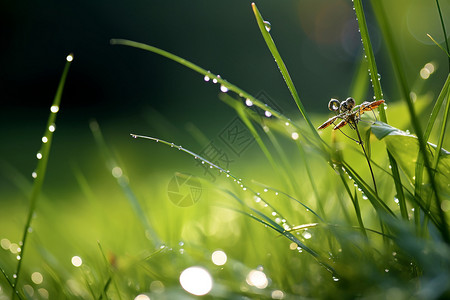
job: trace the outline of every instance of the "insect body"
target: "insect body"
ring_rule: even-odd
[[[331,110],[339,113],[326,121],[318,127],[319,130],[327,127],[332,124],[335,124],[333,131],[341,128],[348,124],[352,129],[356,129],[356,124],[360,121],[361,116],[364,112],[373,110],[386,101],[382,100],[379,100],[371,102],[364,102],[360,105],[355,106],[355,100],[350,97],[344,101],[340,102],[336,99],[331,99],[327,107]],[[339,120],[341,120],[336,126],[335,122]]]

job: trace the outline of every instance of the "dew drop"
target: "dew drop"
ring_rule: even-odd
[[[206,82],[210,81],[210,77],[207,75],[204,76],[204,81]]]
[[[221,84],[220,89],[221,91],[225,93],[228,92],[228,88],[226,86],[222,85]]]
[[[333,281],[337,282],[338,280],[339,282],[339,278],[338,278],[334,276],[333,277]]]
[[[32,178],[37,178],[37,173],[36,172],[32,172]]]
[[[264,23],[265,28],[267,32],[270,32],[271,28],[271,26],[270,22],[266,21],[262,22]]]
[[[42,159],[42,155],[39,151],[36,155],[37,159],[40,159],[38,160]]]
[[[50,125],[48,129],[50,132],[54,132],[56,128],[54,124],[52,125]]]
[[[48,142],[48,138],[45,136],[43,137],[41,138],[43,139],[41,139],[43,143],[47,143]]]
[[[68,62],[72,62],[74,57],[73,54],[69,54],[68,56],[67,54],[66,61]]]
[[[59,110],[59,106],[55,105],[52,105],[50,109],[52,113],[57,113]]]
[[[265,111],[265,116],[267,117],[271,117],[272,115],[272,113],[268,111]]]
[[[245,100],[245,104],[249,107],[251,107],[253,104],[253,102],[249,99],[248,98]]]
[[[13,274],[13,278],[17,279],[15,278],[17,278],[17,274]]]

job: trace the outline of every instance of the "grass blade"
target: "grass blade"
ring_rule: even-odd
[[[261,15],[255,3],[252,3],[252,8],[260,30],[263,37],[269,49],[275,60],[293,98],[298,107],[300,112],[312,131],[319,140],[320,138],[316,129],[312,124],[308,116],[302,103],[288,71],[269,32],[266,28],[263,17]]]
[[[446,29],[442,14],[439,2],[439,0],[436,0],[437,9],[439,13],[440,20],[444,38],[446,46],[446,52],[448,57],[448,61],[449,73],[450,71],[450,54],[449,56],[450,50],[447,35]]]
[[[372,85],[375,97],[375,100],[383,99],[383,94],[379,75],[371,42],[363,9],[361,0],[354,0],[353,2],[363,45],[365,54],[368,62],[369,74],[371,78]],[[406,200],[402,188],[403,187],[398,169],[397,163],[391,153],[387,150],[388,157],[390,164],[392,167],[392,172],[393,178],[399,201],[401,203],[401,207],[406,207]],[[378,108],[381,121],[387,123],[387,117],[385,111],[385,103]],[[403,216],[406,212],[402,212]]]
[[[440,198],[435,180],[433,175],[433,171],[431,163],[426,151],[426,141],[418,118],[409,92],[410,92],[400,59],[399,53],[395,44],[386,19],[385,18],[386,14],[384,13],[384,9],[381,2],[375,1],[372,4],[373,8],[385,40],[387,45],[388,50],[400,88],[400,90],[407,105],[413,128],[418,138],[419,150],[424,156],[424,165],[430,179],[430,184],[434,194],[435,203],[437,207],[441,207],[442,202]],[[438,211],[442,224],[440,232],[444,241],[448,244],[450,244],[450,233],[445,213],[441,208]]]
[[[51,112],[48,119],[47,124],[42,141],[43,142],[37,155],[38,163],[36,170],[32,175],[35,179],[30,198],[30,205],[22,237],[21,258],[19,259],[15,275],[16,277],[13,287],[12,299],[15,299],[18,284],[20,279],[21,269],[27,243],[27,239],[33,215],[35,211],[38,198],[41,193],[42,187],[44,180],[54,132],[55,130],[55,124],[56,116],[60,106],[63,91],[69,68],[73,59],[73,55],[69,54],[66,58],[66,63],[50,110]]]

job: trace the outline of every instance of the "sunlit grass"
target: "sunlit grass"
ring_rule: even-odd
[[[445,131],[449,108],[449,79],[443,85],[424,134],[420,134],[419,113],[430,102],[422,95],[404,94],[406,102],[401,105],[385,98],[390,109],[380,108],[377,122],[367,113],[358,125],[367,150],[364,154],[359,145],[338,132],[330,130],[319,133],[315,130],[329,115],[309,116],[272,38],[267,24],[253,3],[253,10],[262,35],[300,112],[299,117],[292,120],[232,83],[178,56],[152,46],[127,40],[115,39],[111,43],[135,47],[162,55],[195,71],[206,84],[216,84],[220,100],[234,109],[254,144],[232,167],[225,167],[196,149],[180,146],[175,138],[169,141],[150,136],[145,132],[132,132],[126,148],[115,145],[102,132],[102,125],[92,120],[90,128],[98,150],[89,160],[89,167],[74,164],[70,171],[76,184],[71,192],[48,187],[65,200],[60,202],[45,198],[36,207],[36,181],[43,175],[42,163],[48,156],[49,148],[40,151],[37,157],[40,163],[30,179],[22,179],[11,166],[2,165],[2,169],[17,188],[33,192],[24,237],[20,239],[22,224],[0,222],[9,228],[0,237],[0,268],[3,274],[0,281],[0,300],[16,294],[18,298],[55,299],[74,298],[93,299],[174,299],[205,295],[212,298],[253,298],[286,299],[302,297],[313,298],[353,298],[357,297],[406,299],[412,297],[427,299],[444,298],[449,295],[450,269],[447,219],[450,209],[448,179],[450,175],[449,153],[439,149],[446,144]],[[361,1],[355,0],[355,9],[367,59],[356,72],[355,79],[369,69],[375,99],[384,98]],[[43,147],[49,147],[55,127],[53,117],[59,110],[59,103],[52,103],[50,122],[42,141]],[[192,196],[192,205],[180,205],[171,195],[184,196],[176,192],[172,183]],[[349,90],[355,95],[363,95],[368,83],[356,79]],[[412,127],[421,138],[386,124],[389,119],[396,126]],[[21,241],[26,241],[27,253],[24,265],[19,261]],[[378,190],[374,189],[366,159],[372,164]],[[429,144],[433,126],[437,132],[437,147]],[[11,212],[26,209],[24,205],[12,204]],[[29,232],[31,220],[36,210],[38,216]],[[389,28],[386,20],[380,19],[381,27]],[[207,177],[207,172],[214,172],[215,181]],[[353,136],[357,134],[346,127],[345,132]],[[433,172],[422,177],[423,168]],[[194,180],[191,185],[181,187],[189,180]],[[380,14],[380,7],[374,6],[375,13]],[[445,105],[443,116],[437,116]],[[399,63],[396,72],[403,72]],[[416,164],[423,157],[424,165]],[[163,159],[162,167],[154,168]]]

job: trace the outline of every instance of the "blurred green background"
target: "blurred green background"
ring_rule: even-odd
[[[167,195],[168,184],[176,172],[193,174],[210,180],[196,162],[184,154],[150,142],[131,139],[130,133],[144,134],[169,140],[196,152],[202,151],[210,141],[218,140],[221,132],[237,117],[235,111],[218,99],[219,87],[204,82],[203,77],[167,59],[136,49],[108,44],[111,38],[123,38],[145,43],[164,49],[210,70],[254,95],[262,95],[295,122],[301,122],[298,111],[261,36],[248,1],[179,1],[7,1],[0,2],[0,88],[1,94],[0,125],[2,136],[0,151],[0,237],[19,242],[28,209],[28,196],[39,147],[51,104],[67,55],[73,51],[75,59],[70,69],[62,100],[42,198],[38,205],[34,243],[51,252],[65,268],[70,268],[70,257],[85,254],[92,262],[100,261],[96,243],[100,242],[114,253],[134,255],[148,249],[148,241],[141,238],[145,235],[95,144],[88,123],[95,118],[103,132],[106,142],[118,158],[121,166],[160,236],[170,245],[178,245],[181,240],[194,249],[197,242],[210,251],[223,247],[253,268],[265,260],[268,250],[255,250],[255,256],[240,257],[239,248],[260,225],[251,223],[243,229],[236,220],[243,217],[221,208],[223,195],[207,187],[198,204],[184,209],[170,202]],[[362,48],[351,1],[270,1],[255,1],[262,14],[272,25],[271,33],[296,85],[307,111],[316,116],[316,126],[329,116],[326,106],[330,98],[347,98],[362,56]],[[427,32],[442,43],[443,37],[434,1],[417,0],[385,1],[386,13],[402,56],[406,74],[417,95],[435,99],[448,73],[448,62],[443,52],[426,37]],[[240,155],[234,155],[229,168],[240,177],[264,182],[273,186],[282,186],[282,180],[274,177],[259,148],[253,143]],[[369,5],[365,6],[367,18],[387,104],[396,103],[400,96],[386,50]],[[423,80],[418,73],[430,61],[437,68],[429,79]],[[7,272],[13,269],[14,262],[2,252],[0,256]],[[28,249],[28,256],[49,258],[37,247]],[[444,15],[450,15],[450,3],[442,0],[441,7]],[[274,234],[263,231],[261,239],[274,240]],[[369,87],[364,98],[356,101],[370,100],[373,93]],[[220,186],[232,186],[220,178],[215,181]],[[29,268],[43,268],[36,259]],[[82,176],[88,185],[79,184]],[[326,165],[317,163],[318,170]],[[283,240],[283,247],[290,244]]]

